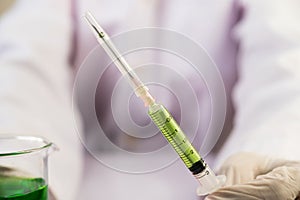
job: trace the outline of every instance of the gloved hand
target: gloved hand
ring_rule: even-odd
[[[255,200],[261,199],[270,200],[293,200],[300,196],[300,161],[292,161],[277,159],[265,156],[261,156],[254,153],[238,153],[228,158],[222,166],[219,173],[226,175],[227,179],[224,187],[218,190],[205,198],[205,200],[221,200],[232,199]]]

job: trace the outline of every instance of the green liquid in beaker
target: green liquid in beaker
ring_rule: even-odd
[[[45,180],[41,178],[27,178],[15,176],[0,175],[0,200],[47,200],[48,192],[48,188],[46,184],[45,185]]]

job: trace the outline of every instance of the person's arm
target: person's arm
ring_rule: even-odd
[[[300,14],[300,2],[296,0],[284,1],[255,1],[250,0],[245,3],[244,17],[238,26],[236,34],[240,42],[239,65],[239,79],[233,95],[236,112],[234,124],[234,129],[227,143],[220,153],[219,160],[224,159],[231,154],[242,150],[283,157],[290,159],[300,159],[300,152],[298,147],[300,136],[300,38],[300,28],[299,24]]]
[[[49,166],[50,172],[50,187],[58,199],[73,200],[77,191],[77,185],[79,181],[81,168],[81,149],[75,129],[74,120],[74,115],[77,116],[77,111],[72,109],[72,75],[69,63],[69,54],[71,39],[70,2],[58,0],[19,0],[13,8],[0,19],[0,134],[7,134],[32,135],[42,136],[53,142],[59,147],[60,151],[50,156]]]
[[[239,58],[239,79],[233,96],[236,112],[233,131],[225,145],[221,150],[217,160],[219,167],[229,155],[243,151],[253,152],[257,154],[272,156],[283,159],[300,160],[299,142],[300,138],[300,30],[299,22],[300,18],[300,2],[296,0],[282,1],[278,0],[274,1],[269,0],[265,1],[250,0],[244,2],[244,16],[236,30],[236,36],[240,43]],[[287,170],[288,162],[266,167],[265,163],[270,162],[268,157],[244,154],[238,154],[230,158],[231,163],[227,160],[222,166],[221,171],[229,176],[226,185],[241,184],[247,185],[230,187],[210,197],[210,199],[221,199],[237,197],[247,197],[240,193],[252,191],[260,192],[257,188],[276,189],[272,197],[261,196],[261,199],[281,199],[276,195],[280,190],[280,185],[284,191],[283,184],[295,181],[295,185],[300,185],[300,177],[296,177],[300,164]],[[257,187],[253,189],[252,177]],[[284,178],[278,183],[279,176]],[[260,175],[266,175],[262,180]],[[234,188],[242,190],[229,190]],[[233,191],[230,195],[227,191]],[[291,195],[296,193],[289,191]],[[300,188],[295,188],[299,192]]]

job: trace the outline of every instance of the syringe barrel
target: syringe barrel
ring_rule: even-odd
[[[193,173],[194,177],[199,181],[200,185],[197,190],[197,194],[200,196],[209,194],[213,192],[219,188],[223,186],[226,178],[225,176],[216,176],[207,164],[203,160],[187,138],[173,117],[163,105],[158,104],[149,105],[149,109],[148,113],[153,121],[167,140],[171,145],[180,157],[189,170]]]
[[[205,169],[206,165],[204,161],[200,156],[197,151],[192,145],[173,117],[163,105],[158,104],[154,104],[149,107],[148,114],[167,140],[171,145],[180,157],[184,163],[194,175],[200,173]]]

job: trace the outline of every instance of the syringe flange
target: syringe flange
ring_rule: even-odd
[[[226,180],[226,176],[222,175],[216,176],[213,171],[212,171],[208,165],[206,165],[206,169],[199,173],[194,175],[194,176],[198,181],[200,185],[197,189],[197,195],[200,196],[210,194],[217,190],[223,186]]]

